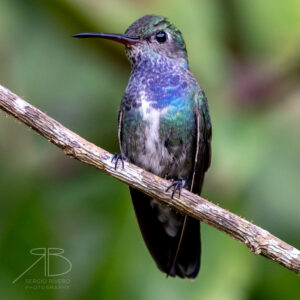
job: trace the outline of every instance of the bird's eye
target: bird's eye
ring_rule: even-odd
[[[162,31],[158,31],[160,32],[157,32],[155,36],[156,40],[160,43],[163,43],[167,41],[167,36],[166,32]]]

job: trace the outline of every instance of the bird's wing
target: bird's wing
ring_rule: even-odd
[[[212,127],[210,119],[207,98],[202,90],[195,95],[195,114],[197,129],[195,156],[193,173],[192,177],[191,190],[193,193],[200,194],[201,192],[203,182],[205,173],[209,167],[211,162],[211,147]]]
[[[122,124],[123,114],[122,107],[119,112],[118,119],[118,137],[120,150],[120,154],[124,155],[124,153],[122,147]]]
[[[211,144],[212,128],[209,113],[207,99],[203,91],[201,90],[194,96],[195,106],[196,132],[196,145],[194,163],[191,185],[190,189],[192,192],[200,195],[202,188],[205,173],[209,167],[211,162]],[[201,245],[200,230],[200,221],[185,215],[177,247],[176,253],[173,260],[172,266],[176,268],[177,272],[180,270],[180,266],[188,266],[193,272],[189,277],[194,278],[198,273],[200,266]],[[191,258],[191,249],[194,249],[194,258]]]

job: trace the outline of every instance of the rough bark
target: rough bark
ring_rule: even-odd
[[[300,275],[300,251],[292,246],[281,240],[265,230],[203,198],[184,189],[179,199],[177,193],[172,200],[170,197],[171,192],[165,192],[170,182],[152,174],[126,161],[123,169],[120,163],[119,167],[115,170],[115,164],[111,162],[112,158],[112,154],[87,141],[44,113],[28,103],[4,87],[0,85],[0,108],[18,119],[64,151],[66,155],[70,156],[82,162],[95,167],[105,173],[143,192],[148,195],[166,203],[181,212],[194,217],[226,233],[235,239],[245,244],[253,253],[262,255],[276,262]]]

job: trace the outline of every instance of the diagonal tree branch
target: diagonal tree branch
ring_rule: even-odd
[[[180,199],[175,196],[173,200],[170,197],[170,192],[165,192],[170,182],[152,174],[126,161],[124,170],[120,165],[115,171],[114,165],[111,161],[113,155],[87,141],[78,135],[63,126],[58,122],[51,118],[4,87],[0,85],[0,108],[18,119],[64,151],[68,155],[82,162],[95,167],[105,173],[145,193],[150,196],[160,200],[182,212],[200,220],[226,233],[235,239],[245,244],[253,253],[262,255],[276,262],[300,275],[300,251],[269,233],[269,232],[234,214],[186,190],[183,190]]]

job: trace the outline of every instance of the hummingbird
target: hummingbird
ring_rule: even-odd
[[[114,154],[115,166],[121,161],[124,168],[124,159],[163,178],[171,179],[172,183],[168,189],[172,189],[172,198],[177,191],[180,195],[183,186],[197,195],[201,193],[205,173],[210,166],[211,158],[211,144],[212,130],[207,99],[203,91],[190,71],[186,47],[182,34],[166,17],[154,15],[145,15],[133,23],[123,34],[101,33],[79,33],[72,36],[79,38],[104,38],[124,44],[126,54],[131,64],[131,71],[130,78],[121,102],[118,120],[118,135],[120,147],[120,153]],[[144,241],[158,268],[168,276],[193,279],[197,277],[200,267],[201,248],[200,229],[200,222],[192,217],[183,214],[155,199],[150,197],[135,189],[130,187],[131,198],[137,219]]]

